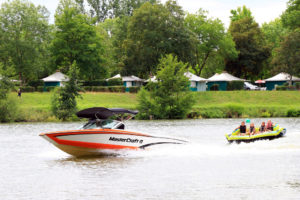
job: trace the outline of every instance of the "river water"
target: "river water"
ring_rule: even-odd
[[[300,199],[300,118],[272,119],[283,127],[288,128],[286,137],[270,141],[259,141],[247,144],[228,144],[224,136],[225,132],[230,132],[241,123],[239,119],[184,120],[178,121],[129,121],[126,127],[140,132],[180,137],[191,141],[186,145],[178,145],[160,146],[153,149],[142,151],[124,151],[118,156],[98,158],[75,158],[66,154],[38,136],[42,132],[71,129],[78,127],[81,123],[60,123],[6,124],[0,125],[0,200],[19,199],[57,200],[68,199],[130,200],[153,199],[282,199]],[[251,120],[258,124],[262,119]]]

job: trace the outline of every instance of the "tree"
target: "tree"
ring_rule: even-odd
[[[88,11],[89,12],[91,17],[95,18],[97,22],[102,22],[109,18],[114,18],[128,16],[132,16],[134,10],[139,8],[140,6],[146,2],[154,3],[157,1],[155,0],[86,0],[87,5],[89,6]],[[79,5],[82,10],[84,10],[84,0],[75,0]]]
[[[18,114],[17,112],[18,108],[18,104],[16,102],[13,98],[9,96],[10,92],[13,87],[13,85],[7,77],[3,76],[1,77],[0,78],[0,111],[1,109],[0,116],[0,122],[7,122],[14,121],[16,118]]]
[[[49,13],[45,7],[37,6],[27,1],[18,0],[14,0],[2,4],[0,12],[0,52],[1,50],[0,59],[3,64],[3,68],[14,72],[15,74],[10,75],[17,75],[21,81],[23,83],[29,80],[38,78],[49,64],[49,53],[48,49],[49,45],[49,41],[51,38],[51,28],[48,23]],[[12,67],[15,70],[11,70]]]
[[[281,44],[277,51],[276,57],[274,57],[272,63],[276,66],[275,71],[278,72],[285,72],[291,75],[292,76],[300,76],[300,29],[297,29],[285,37],[284,41]],[[291,80],[290,83],[291,85]]]
[[[263,69],[264,63],[270,55],[270,49],[266,46],[263,35],[260,29],[258,24],[254,21],[253,17],[249,17],[248,14],[245,16],[242,15],[238,17],[236,15],[231,22],[229,29],[229,33],[230,32],[236,45],[236,49],[240,52],[237,59],[228,59],[226,62],[226,70],[236,76],[241,77],[247,79],[253,79],[257,78]],[[247,12],[246,13],[250,13],[250,10]]]
[[[98,78],[102,78],[106,76],[106,70],[104,64],[103,51],[102,38],[97,32],[92,19],[86,15],[81,13],[77,4],[71,0],[61,0],[55,16],[56,31],[52,43],[52,53],[54,57],[56,65],[60,67],[62,71],[67,72],[72,64],[76,61],[80,74],[80,78],[89,80]]]
[[[262,78],[270,77],[275,66],[272,62],[272,58],[273,60],[275,56],[276,58],[277,51],[276,49],[280,47],[281,42],[284,40],[285,36],[289,33],[288,29],[284,27],[280,18],[278,18],[268,23],[264,23],[261,30],[264,35],[265,41],[267,46],[270,48],[271,52],[271,56],[268,58],[267,63],[263,69],[261,75],[262,73]]]
[[[105,20],[107,17],[109,13],[109,1],[107,0],[87,0],[87,2],[91,9],[90,10],[91,17],[95,17],[97,21],[97,22],[101,22]]]
[[[232,22],[240,20],[245,18],[249,18],[253,20],[253,17],[251,11],[244,5],[242,8],[240,7],[237,8],[237,10],[232,10],[230,11],[232,15],[231,14],[230,18]]]
[[[77,110],[77,105],[76,98],[81,96],[79,95],[80,90],[81,90],[77,83],[78,71],[76,66],[76,62],[74,62],[70,68],[69,75],[69,80],[63,87],[58,89],[54,94],[52,98],[52,102],[51,107],[53,114],[59,119],[64,121],[71,117]]]
[[[124,66],[123,74],[134,74],[142,77],[146,77],[150,74],[154,74],[156,71],[156,67],[160,58],[165,55],[171,53],[178,56],[178,59],[184,61],[191,61],[192,59],[191,53],[192,45],[191,35],[187,28],[184,27],[184,14],[181,8],[177,5],[175,1],[168,1],[165,5],[145,3],[138,9],[134,13],[134,14],[130,19],[128,26],[127,38],[122,45],[125,49]]]
[[[138,94],[138,98],[139,102],[138,107],[140,114],[139,113],[140,118],[145,119],[152,117],[155,119],[178,119],[185,118],[188,112],[192,106],[195,102],[192,94],[189,90],[189,79],[183,74],[188,71],[187,65],[180,61],[175,57],[168,55],[161,59],[158,66],[157,79],[157,83],[151,82],[148,87],[149,91],[143,88],[141,90]]]
[[[282,21],[284,26],[289,28],[293,30],[293,29],[300,28],[300,0],[289,0],[287,4],[287,8],[285,11],[281,16]]]
[[[224,67],[224,58],[235,59],[238,54],[235,48],[235,44],[230,34],[226,33],[224,26],[220,20],[218,19],[207,18],[206,12],[201,9],[195,14],[188,14],[185,19],[185,26],[193,33],[195,42],[196,43],[195,48],[196,65],[191,65],[194,71],[199,77],[203,69],[212,62],[216,60],[216,59],[220,60],[219,64],[213,66],[218,67]],[[212,72],[216,70],[211,69]]]

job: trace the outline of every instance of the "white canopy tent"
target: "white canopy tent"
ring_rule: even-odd
[[[53,74],[49,76],[42,79],[45,83],[45,86],[63,86],[63,83],[69,81],[69,80],[68,76],[58,71]]]
[[[217,73],[208,79],[208,82],[225,81],[227,82],[230,81],[247,81],[244,79],[242,79],[234,76],[226,72],[223,72],[220,74]]]
[[[276,86],[279,86],[290,81],[292,81],[292,85],[295,82],[300,82],[300,78],[299,78],[295,76],[291,76],[287,73],[281,72],[283,73],[280,73],[270,78],[266,79],[265,78],[266,86],[267,90],[272,90],[276,88]]]

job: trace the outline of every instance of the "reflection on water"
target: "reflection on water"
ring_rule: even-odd
[[[270,141],[259,141],[247,144],[227,144],[224,134],[230,132],[241,122],[236,119],[213,119],[211,120],[154,121],[132,121],[127,124],[127,128],[146,133],[179,137],[189,140],[187,145],[175,145],[157,146],[145,151],[122,151],[118,156],[75,158],[59,150],[36,135],[42,132],[71,129],[80,125],[79,123],[47,123],[25,124],[6,124],[0,125],[0,153],[0,199],[8,200],[13,199],[102,199],[112,200],[117,199],[299,199],[300,193],[300,131],[299,127],[300,119],[272,119],[283,127],[288,128],[286,137]],[[263,119],[253,119],[254,124],[259,124]]]

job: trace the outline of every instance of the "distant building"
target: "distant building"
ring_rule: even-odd
[[[282,72],[282,73],[277,74],[277,75],[267,79],[265,79],[266,89],[268,90],[272,90],[276,88],[276,86],[280,86],[284,84],[284,83],[288,83],[289,82],[291,77],[290,76],[289,74],[285,73]],[[292,77],[292,84],[294,84],[296,82],[300,82],[300,78],[293,76]]]
[[[190,89],[193,91],[206,91],[206,83],[207,79],[202,78],[198,76],[197,76],[190,72],[186,72],[185,75],[188,79],[189,77],[190,85]]]
[[[116,78],[121,78],[124,86],[126,87],[126,91],[130,91],[129,90],[128,88],[138,86],[142,86],[145,81],[145,80],[140,78],[133,75],[129,76],[122,76],[119,74],[118,74],[114,76],[106,80],[108,80]]]
[[[224,91],[228,90],[227,89],[228,82],[237,81],[245,81],[245,79],[241,79],[230,74],[226,72],[222,72],[221,74],[216,73],[216,74],[209,78],[207,84],[207,90],[209,91],[211,87],[211,86],[216,84],[219,85],[219,90]]]
[[[190,90],[193,91],[206,91],[206,83],[207,79],[202,78],[198,76],[197,76],[190,72],[186,72],[184,75],[188,78],[189,78],[190,84]],[[157,82],[156,76],[154,76],[145,81],[146,82]]]
[[[144,80],[140,78],[133,75],[129,76],[123,76],[122,79],[124,86],[128,88],[128,87],[141,86],[142,86],[142,85],[144,81]]]
[[[66,82],[70,80],[69,79],[68,76],[67,76],[62,73],[58,71],[53,74],[49,76],[42,79],[44,81],[44,85],[45,87],[52,86],[63,86],[65,81]]]

